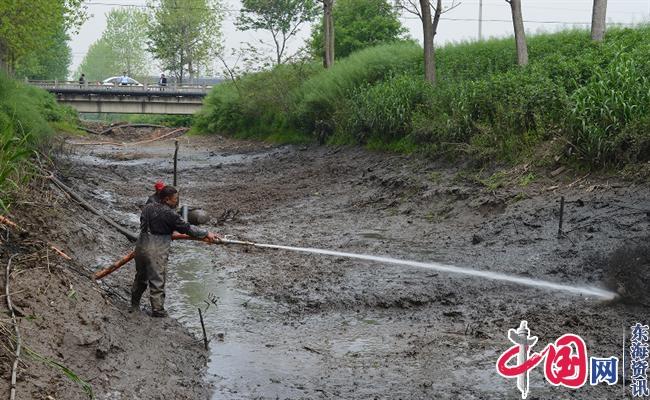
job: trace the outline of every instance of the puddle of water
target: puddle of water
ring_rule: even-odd
[[[92,166],[98,165],[107,166],[133,166],[160,165],[171,164],[173,161],[169,155],[169,161],[161,160],[161,157],[149,157],[127,160],[122,160],[108,159],[89,154],[84,155],[75,155],[71,156],[77,163]],[[204,166],[223,164],[228,164],[243,163],[253,157],[242,155],[216,156],[211,156],[207,155],[192,157],[184,157],[178,161],[179,170]]]
[[[172,165],[173,158],[174,146],[158,148],[153,151],[145,147],[126,148],[110,146],[96,146],[91,150],[79,149],[76,153],[69,156],[77,163],[92,166],[132,166],[159,165]],[[264,153],[238,154],[221,154],[205,151],[194,151],[184,154],[179,154],[178,165],[179,170],[223,164],[224,165],[253,162],[263,157],[272,157],[287,151],[281,147]],[[114,155],[126,156],[135,154],[139,156],[135,158],[118,159]]]
[[[212,248],[198,244],[176,243],[170,259],[168,273],[170,274],[167,303],[172,315],[195,332],[197,338],[201,331],[197,307],[205,309],[210,298],[218,297],[217,306],[210,305],[204,315],[204,319],[208,336],[212,336],[210,347],[210,359],[207,372],[208,380],[214,383],[217,390],[213,399],[229,399],[251,398],[259,395],[288,397],[305,396],[305,386],[299,383],[307,380],[305,371],[319,371],[317,367],[319,356],[279,342],[277,337],[266,337],[264,332],[255,332],[247,328],[246,321],[268,321],[279,306],[257,299],[253,299],[246,293],[232,286],[232,280],[228,278],[229,268],[214,262],[220,258],[214,254]],[[217,333],[225,333],[223,341],[216,339]],[[319,375],[314,372],[312,379]]]
[[[170,257],[168,272],[174,275],[174,279],[170,279],[169,304],[180,321],[191,327],[200,328],[197,308],[207,309],[204,316],[206,321],[213,328],[222,332],[229,329],[232,323],[239,322],[239,310],[250,298],[247,294],[230,285],[230,281],[227,277],[228,270],[215,262],[214,249],[204,245],[187,242],[173,243],[173,250]],[[217,299],[217,305],[212,304],[210,299]]]
[[[197,307],[206,308],[205,300],[215,296],[219,298],[217,308],[211,305],[204,314],[206,329],[212,340],[210,344],[210,356],[206,379],[214,384],[215,392],[213,399],[272,398],[322,398],[322,389],[330,390],[331,386],[348,386],[349,375],[333,366],[353,366],[360,362],[368,363],[377,356],[395,350],[382,328],[386,322],[381,316],[363,316],[353,312],[349,315],[310,316],[293,325],[281,325],[284,319],[275,317],[286,310],[283,304],[252,297],[247,293],[233,286],[234,278],[228,276],[239,267],[229,266],[236,256],[208,246],[187,242],[175,242],[170,257],[168,271],[167,307],[172,315],[192,330],[197,338],[201,335]],[[223,341],[216,339],[217,333],[225,333]]]

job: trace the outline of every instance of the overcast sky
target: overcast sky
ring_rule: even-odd
[[[574,26],[587,27],[591,17],[592,0],[522,0],[523,15],[527,32],[553,31]],[[73,61],[70,72],[75,71],[85,55],[90,45],[100,37],[106,26],[106,15],[111,9],[127,6],[138,6],[143,7],[147,0],[86,0],[91,17],[82,27],[78,35],[73,36],[70,44],[73,52]],[[437,45],[458,41],[477,40],[478,30],[479,0],[461,0],[460,6],[443,15],[436,38]],[[483,0],[483,37],[500,37],[512,35],[512,29],[510,9],[505,0]],[[650,13],[650,0],[609,0],[607,15],[608,23],[632,24],[648,21]],[[237,13],[231,11],[226,17],[222,28],[226,53],[230,55],[230,49],[239,48],[242,42],[257,43],[260,39],[264,40],[270,38],[262,32],[249,31],[245,32],[237,31],[234,25]],[[405,13],[400,20],[409,31],[411,36],[421,41],[422,31],[419,18]],[[304,39],[309,36],[310,29],[307,25],[290,44],[289,51],[295,51],[304,43]],[[238,10],[241,5],[240,0],[224,0],[227,9]],[[443,0],[443,5],[450,4],[451,0]]]

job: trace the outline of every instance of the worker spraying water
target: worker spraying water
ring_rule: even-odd
[[[209,242],[214,242],[220,238],[217,234],[196,227],[190,224],[174,211],[178,203],[178,192],[173,186],[166,186],[157,193],[160,201],[152,201],[144,207],[140,220],[140,234],[133,254],[135,259],[136,271],[131,293],[131,312],[139,311],[141,298],[147,287],[149,287],[152,317],[166,317],[168,312],[164,309],[166,274],[166,266],[173,232],[180,232],[196,239],[204,239]]]
[[[171,240],[186,240],[191,239],[203,241],[210,244],[237,245],[251,246],[261,248],[291,251],[357,259],[387,264],[393,264],[438,271],[453,274],[457,274],[517,284],[542,289],[558,291],[595,298],[601,300],[612,300],[618,297],[618,293],[600,288],[587,286],[576,286],[561,284],[549,281],[522,277],[514,275],[474,269],[438,263],[429,263],[398,259],[388,257],[335,251],[315,248],[295,247],[236,240],[232,240],[216,236],[213,240],[207,237],[200,238],[182,234],[172,234]],[[95,273],[95,279],[100,279],[111,273],[130,261],[135,253],[131,253],[109,267]]]

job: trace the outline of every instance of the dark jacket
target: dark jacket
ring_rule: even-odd
[[[136,254],[152,252],[162,252],[167,253],[171,243],[171,236],[173,232],[177,232],[189,235],[196,238],[203,238],[208,235],[208,231],[196,227],[183,220],[182,217],[167,205],[159,202],[153,202],[148,204],[143,208],[140,220],[140,235],[136,245]]]
[[[149,196],[145,204],[146,205],[152,203],[160,203],[160,199],[161,200],[158,194],[159,193],[154,193],[153,195]]]

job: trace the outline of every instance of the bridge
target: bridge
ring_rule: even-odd
[[[203,99],[212,87],[203,85],[178,85],[174,84],[167,86],[149,85],[145,84],[140,86],[122,86],[89,83],[81,84],[69,81],[27,81],[28,84],[42,88],[55,95],[59,103],[69,105],[81,113],[109,113],[132,114],[162,114],[189,115],[201,109]]]

